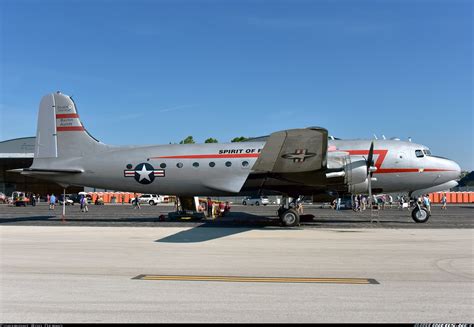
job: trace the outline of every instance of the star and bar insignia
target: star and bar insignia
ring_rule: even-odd
[[[289,159],[293,159],[293,162],[304,162],[306,158],[308,158],[312,157],[316,155],[316,153],[308,153],[307,149],[296,149],[294,153],[291,153],[282,155],[282,158]]]
[[[148,163],[140,163],[132,170],[124,170],[124,177],[134,177],[136,181],[142,184],[149,184],[154,181],[155,177],[165,177],[165,169],[154,169],[154,167]]]

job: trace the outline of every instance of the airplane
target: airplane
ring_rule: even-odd
[[[312,127],[279,131],[266,136],[235,143],[185,144],[173,144],[145,146],[113,146],[102,143],[89,134],[80,119],[75,103],[71,97],[60,92],[44,95],[40,101],[34,159],[31,167],[14,170],[23,174],[54,181],[63,186],[75,185],[134,192],[158,194],[172,194],[188,200],[196,195],[211,196],[247,195],[256,193],[279,194],[283,196],[283,203],[278,211],[281,224],[290,227],[299,225],[300,217],[291,204],[300,196],[328,196],[334,198],[347,194],[365,194],[380,193],[407,192],[413,197],[423,194],[448,189],[457,185],[460,174],[460,166],[452,160],[432,155],[427,146],[399,140],[343,140],[329,137],[326,128]],[[423,223],[429,220],[430,214],[418,204],[410,214],[415,222]]]

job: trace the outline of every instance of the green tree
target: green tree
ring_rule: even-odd
[[[210,138],[206,139],[204,143],[218,143],[218,140],[214,138]]]
[[[194,141],[192,136],[189,136],[187,137],[183,140],[178,143],[180,144],[195,144],[195,141]]]
[[[241,136],[242,137],[236,137],[231,140],[231,142],[241,142],[246,140],[249,138],[245,137]]]

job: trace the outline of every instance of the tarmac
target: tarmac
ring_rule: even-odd
[[[254,206],[232,205],[230,214],[224,217],[199,221],[182,219],[183,220],[171,220],[167,219],[168,212],[173,211],[173,205],[162,205],[152,206],[145,204],[138,210],[128,204],[104,205],[88,205],[89,212],[85,213],[81,212],[78,204],[66,207],[65,223],[69,226],[158,227],[190,227],[194,226],[211,227],[236,227],[259,228],[281,226],[277,214],[278,205]],[[408,209],[400,210],[395,206],[374,212],[369,211],[355,212],[351,210],[333,210],[327,207],[322,208],[318,203],[313,205],[305,205],[300,228],[429,228],[474,228],[474,205],[469,204],[459,205],[450,205],[447,210],[441,210],[440,205],[432,206],[432,215],[426,223],[417,224],[412,219]],[[56,206],[55,210],[49,210],[45,202],[36,206],[18,207],[0,205],[0,225],[17,225],[58,226],[62,219],[62,206]]]
[[[379,222],[370,222],[374,213],[322,209],[317,206],[305,206],[305,213],[314,215],[295,228],[281,228],[276,217],[276,206],[258,207],[233,206],[230,216],[209,221],[160,221],[159,217],[173,207],[163,206],[144,206],[138,211],[127,205],[89,206],[89,213],[81,213],[77,206],[67,208],[66,222],[61,222],[61,209],[50,210],[43,204],[36,207],[17,208],[0,205],[0,321],[4,323],[201,322],[319,322],[473,323],[474,319],[474,255],[472,206],[450,206],[446,212],[434,206],[433,215],[426,224],[417,224],[410,219],[409,212],[393,208],[377,212]]]

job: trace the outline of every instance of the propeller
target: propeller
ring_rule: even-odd
[[[373,166],[373,157],[374,143],[372,140],[370,147],[367,160],[367,170],[368,190],[368,196],[369,198],[368,203],[370,208],[372,208],[372,191],[371,184],[373,172],[376,171],[376,167]]]

